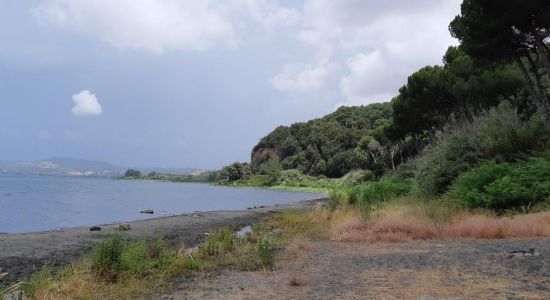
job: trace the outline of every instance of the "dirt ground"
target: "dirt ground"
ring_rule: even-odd
[[[200,274],[180,283],[176,291],[168,295],[156,295],[155,299],[422,299],[550,299],[550,239],[525,239],[521,240],[487,240],[427,241],[397,244],[378,244],[296,241],[286,248],[273,271],[242,272],[226,271],[215,274]]]

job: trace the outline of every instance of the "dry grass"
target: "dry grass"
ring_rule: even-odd
[[[307,282],[305,279],[294,274],[290,274],[292,275],[289,275],[288,282],[289,286],[299,287],[308,285],[307,284]]]
[[[550,236],[550,212],[535,213],[508,217],[498,217],[486,212],[470,212],[458,211],[446,217],[445,222],[438,221],[437,218],[429,218],[429,212],[423,204],[395,202],[389,203],[370,214],[369,218],[365,220],[357,210],[344,209],[346,213],[340,213],[341,218],[335,218],[331,224],[332,240],[347,242],[371,242],[399,243],[417,240],[444,239],[494,239],[546,237]]]
[[[383,295],[383,299],[416,299],[424,295],[439,298],[447,298],[459,296],[468,299],[497,299],[506,298],[506,294],[511,290],[520,289],[518,281],[511,278],[501,277],[489,277],[477,274],[466,273],[456,268],[436,268],[419,271],[410,269],[401,269],[396,271],[392,271],[384,269],[375,269],[369,270],[360,275],[369,287],[367,290],[356,290],[348,294],[348,298],[355,299],[360,299],[371,298],[376,299]],[[522,293],[522,299],[543,299],[542,295],[535,292],[528,292],[526,291]]]
[[[297,237],[293,239],[286,245],[285,249],[287,257],[292,258],[290,259],[295,259],[304,257],[306,253],[313,249],[313,243],[309,240],[301,237]]]

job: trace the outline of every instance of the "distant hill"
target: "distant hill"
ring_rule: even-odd
[[[117,177],[122,175],[129,167],[118,166],[105,162],[71,158],[57,157],[36,161],[0,161],[0,173],[14,174],[33,175],[66,176],[110,177]],[[189,174],[200,170],[192,168],[138,168],[145,172],[158,172],[178,174]]]

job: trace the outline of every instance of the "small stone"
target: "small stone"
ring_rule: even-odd
[[[154,214],[154,211],[152,210],[143,210],[141,211],[140,212],[140,213],[147,214]]]
[[[131,226],[128,224],[121,224],[118,226],[118,230],[121,231],[127,231],[131,229]]]
[[[97,226],[93,226],[88,229],[91,231],[101,231],[101,227]]]

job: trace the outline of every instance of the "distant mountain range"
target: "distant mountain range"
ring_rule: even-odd
[[[106,162],[69,158],[64,158],[58,157],[36,161],[0,161],[0,173],[9,174],[36,175],[63,176],[78,176],[101,177],[117,177],[122,175],[129,167],[117,166]],[[144,173],[155,171],[156,172],[180,174],[189,174],[202,171],[194,168],[144,168],[130,167],[134,169],[138,169]]]

